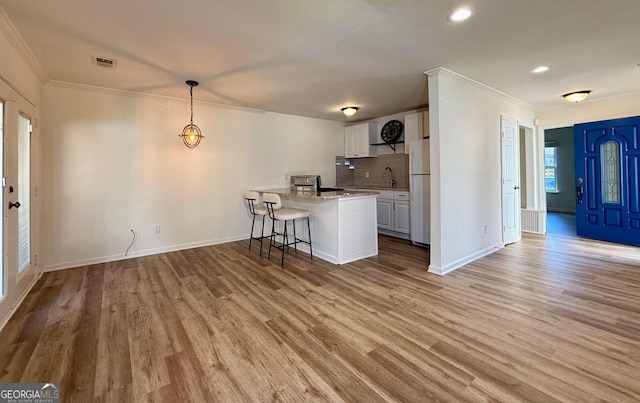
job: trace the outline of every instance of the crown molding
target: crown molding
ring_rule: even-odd
[[[44,83],[48,80],[48,76],[40,63],[26,43],[13,24],[2,7],[0,5],[0,31],[7,39],[12,46],[31,68],[41,82]]]
[[[425,71],[424,74],[430,77],[435,77],[441,75],[457,80],[465,84],[482,90],[506,101],[530,110],[534,111],[539,108],[534,105],[530,104],[520,99],[505,93],[487,85],[452,71],[443,67],[439,67]]]

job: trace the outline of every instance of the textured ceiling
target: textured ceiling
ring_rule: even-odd
[[[192,0],[59,0],[51,3],[40,0],[0,0],[1,6],[44,69],[48,79],[185,98],[189,96],[185,79],[195,79],[202,84],[193,91],[197,100],[335,120],[348,120],[339,112],[341,106],[356,105],[362,108],[352,120],[363,120],[427,105],[426,70],[443,66],[541,108],[565,103],[560,94],[581,89],[593,89],[592,99],[640,91],[640,72],[635,66],[640,63],[640,0],[477,0],[464,3],[473,6],[477,13],[465,23],[454,24],[447,21],[447,15],[463,2],[446,0],[326,0],[218,1]],[[118,59],[117,67],[111,70],[92,64],[93,55]],[[551,71],[537,76],[529,72],[538,65],[552,65]]]

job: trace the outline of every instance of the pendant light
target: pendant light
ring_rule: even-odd
[[[190,123],[184,127],[182,132],[178,137],[182,137],[184,144],[189,148],[194,148],[199,145],[202,138],[204,138],[199,127],[193,123],[193,87],[199,84],[197,81],[191,80],[187,80],[186,84],[190,86],[190,107],[191,115]]]
[[[352,106],[348,106],[350,107],[345,107],[341,108],[341,110],[345,116],[350,117],[354,115],[355,115],[359,108],[360,107]]]
[[[591,92],[590,90],[583,90],[581,91],[577,91],[564,94],[561,96],[564,98],[569,102],[576,103],[580,102],[587,98]]]

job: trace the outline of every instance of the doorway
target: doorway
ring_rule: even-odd
[[[576,207],[574,191],[575,166],[574,145],[574,126],[569,126],[544,130],[544,176],[545,196],[547,208],[546,224],[547,234],[554,235],[571,236],[576,237]]]
[[[35,185],[34,165],[35,145],[33,139],[33,125],[35,114],[35,107],[14,90],[5,81],[0,80],[0,160],[2,171],[2,212],[0,222],[0,250],[2,258],[0,262],[0,328],[6,323],[12,312],[29,290],[37,278],[35,259],[34,226],[34,206],[32,196]]]

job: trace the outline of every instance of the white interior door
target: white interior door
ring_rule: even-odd
[[[521,239],[520,207],[520,186],[519,182],[520,178],[519,167],[519,137],[517,121],[506,117],[502,116],[501,122],[502,162],[502,211],[503,233],[503,243],[506,244],[517,242]]]
[[[9,314],[36,279],[36,271],[33,259],[32,215],[33,213],[32,192],[34,185],[33,165],[34,147],[32,135],[32,124],[36,109],[5,83],[0,81],[0,90],[2,150],[2,241],[0,247],[2,252],[0,306],[0,325],[4,323]]]

